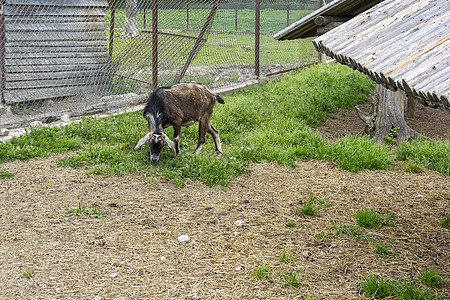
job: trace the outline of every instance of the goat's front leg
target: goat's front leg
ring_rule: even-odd
[[[181,132],[181,125],[175,124],[173,125],[174,133],[174,138],[173,138],[175,154],[179,154],[180,153],[180,149],[179,144]],[[172,151],[173,153],[173,150]]]

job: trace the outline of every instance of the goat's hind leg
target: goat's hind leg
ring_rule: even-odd
[[[220,140],[218,131],[214,128],[212,124],[210,122],[209,126],[208,133],[213,137],[216,149],[217,154],[220,155],[223,153],[222,150],[221,146],[221,142]]]
[[[202,147],[206,140],[206,132],[209,132],[208,126],[209,122],[206,122],[202,120],[200,121],[199,122],[199,135],[198,144],[194,152],[194,154],[198,154],[201,151]]]

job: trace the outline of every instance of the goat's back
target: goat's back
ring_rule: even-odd
[[[181,83],[168,87],[161,87],[156,89],[150,94],[148,102],[144,110],[144,116],[151,114],[155,117],[159,112],[162,117],[163,128],[169,126],[176,120],[186,124],[198,121],[198,119],[203,117],[206,115],[211,116],[216,99],[221,103],[223,102],[223,98],[217,97],[203,85],[196,83]]]

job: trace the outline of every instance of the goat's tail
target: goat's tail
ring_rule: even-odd
[[[218,95],[216,95],[216,98],[215,98],[217,102],[222,103],[220,104],[225,104],[225,101],[222,99],[224,98],[222,98]]]

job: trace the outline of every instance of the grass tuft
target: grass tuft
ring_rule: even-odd
[[[11,173],[8,171],[0,169],[0,179],[10,179],[14,177],[15,175],[12,173]]]
[[[361,280],[359,288],[361,292],[378,299],[386,298],[392,296],[396,299],[403,299],[408,300],[412,299],[429,300],[436,300],[441,298],[440,295],[434,295],[430,290],[418,287],[408,281],[395,281],[391,279],[385,279],[379,278],[375,275],[370,275]]]
[[[437,269],[433,268],[425,270],[423,270],[419,276],[418,274],[418,279],[425,285],[429,287],[440,287],[444,281],[444,278]]]
[[[440,221],[441,226],[445,228],[450,228],[450,214],[448,214],[444,216]]]
[[[27,269],[22,273],[22,277],[24,277],[28,279],[32,279],[34,274],[33,275],[33,270],[29,269]]]
[[[257,267],[255,267],[252,271],[252,275],[254,276],[259,280],[263,280],[272,276],[271,275],[270,269],[268,266],[264,265],[263,266]]]
[[[69,216],[79,216],[84,214],[89,215],[96,217],[105,217],[105,212],[100,210],[98,206],[95,204],[90,208],[86,205],[81,202],[79,204],[71,208],[67,208],[65,213]]]
[[[289,273],[281,275],[281,278],[284,283],[284,287],[288,287],[290,286],[294,287],[299,288],[303,286],[303,284],[298,273],[292,270],[290,270]]]
[[[283,250],[280,256],[279,255],[280,262],[285,263],[290,263],[294,261],[294,258],[291,252],[287,251],[288,250],[284,249]]]
[[[372,242],[372,245],[375,249],[375,251],[378,255],[383,256],[392,255],[396,253],[395,249],[392,247],[391,243],[386,243],[382,241],[380,241],[376,240]]]
[[[301,212],[306,215],[316,215],[317,211],[319,210],[319,206],[320,202],[318,198],[316,196],[312,195],[310,195],[307,200],[300,208]]]
[[[450,141],[431,141],[419,138],[410,141],[404,142],[400,145],[396,151],[397,159],[401,161],[412,161],[417,164],[428,168],[428,169],[436,171],[445,175],[450,175]]]

